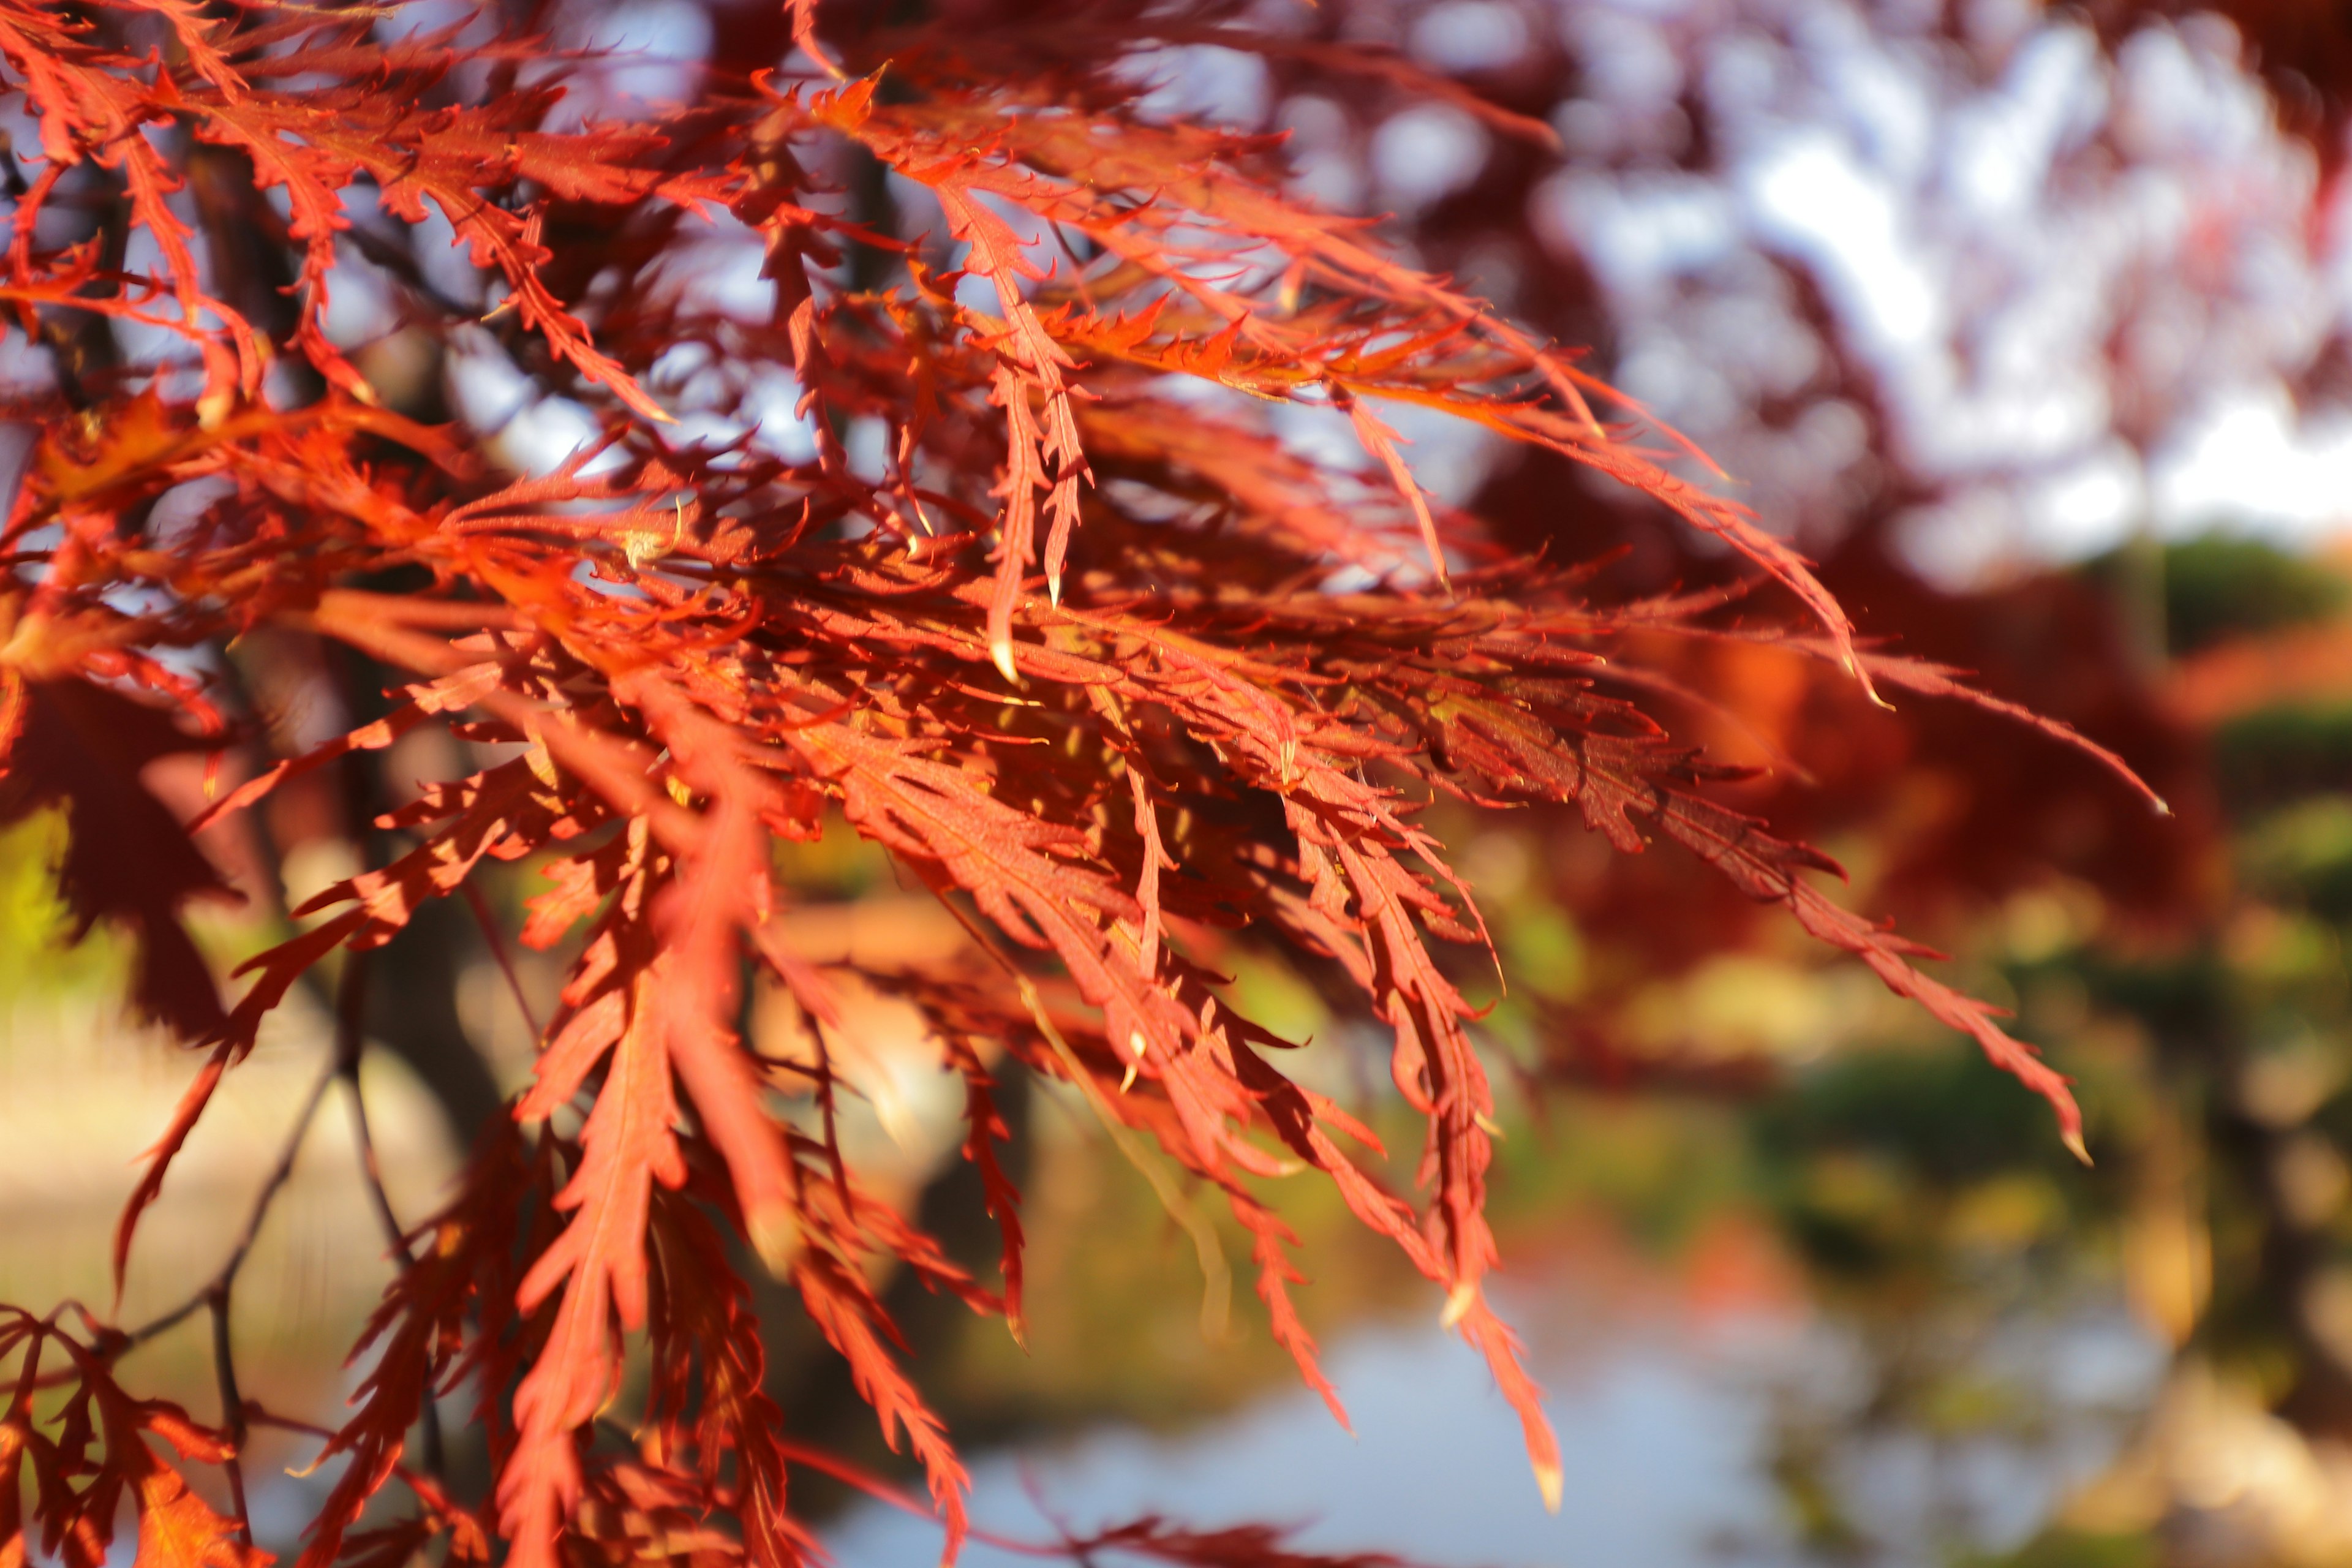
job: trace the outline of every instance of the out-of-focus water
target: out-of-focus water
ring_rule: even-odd
[[[1276,1384],[1238,1409],[1160,1432],[1079,1416],[1009,1447],[970,1451],[976,1524],[1031,1542],[1157,1514],[1193,1529],[1248,1522],[1297,1525],[1297,1543],[1330,1551],[1385,1551],[1429,1563],[1662,1568],[1821,1563],[1864,1552],[1873,1563],[1938,1565],[1967,1551],[2002,1551],[2035,1535],[2071,1492],[2105,1468],[2155,1396],[2168,1354],[2105,1295],[1961,1310],[1965,1329],[1907,1323],[1875,1297],[1828,1305],[1786,1268],[1726,1290],[1689,1267],[1646,1263],[1563,1219],[1514,1251],[1539,1271],[1496,1283],[1497,1304],[1526,1331],[1564,1452],[1563,1508],[1544,1512],[1510,1412],[1477,1357],[1433,1321],[1383,1321],[1370,1300],[1332,1333],[1324,1367],[1350,1409],[1353,1436],[1297,1383]],[[104,1294],[104,1248],[66,1239],[100,1237],[134,1172],[125,1092],[167,1101],[189,1065],[173,1054],[110,1076],[67,1073],[69,1035],[53,1028],[36,1039],[17,1030],[0,1149],[0,1195],[13,1220],[0,1282],[35,1300]],[[366,1368],[332,1369],[389,1268],[356,1188],[347,1128],[323,1118],[243,1283],[237,1336],[248,1385],[275,1408],[331,1420]],[[218,1254],[318,1065],[319,1040],[268,1041],[185,1155],[133,1258],[131,1316],[152,1311]],[[423,1214],[446,1165],[420,1093],[394,1074],[373,1084],[379,1145],[400,1153],[402,1212]],[[256,1524],[272,1546],[295,1546],[336,1467],[295,1479],[310,1444],[266,1436],[254,1452]],[[938,1525],[871,1503],[837,1517],[823,1531],[845,1568],[936,1561]],[[141,1385],[210,1411],[210,1373],[194,1328],[142,1353]],[[1918,1397],[1918,1366],[1890,1369],[1891,1352],[1959,1369],[1964,1402]],[[1190,1288],[1181,1274],[1094,1300],[1089,1311],[1135,1310],[1138,1291]],[[1829,1495],[1843,1538],[1825,1540],[1805,1489]],[[977,1541],[965,1560],[979,1568],[1031,1561]],[[1080,1172],[1039,1190],[1095,1191]],[[76,1134],[106,1128],[120,1148]]]
[[[1988,1355],[2044,1402],[2024,1431],[1953,1436],[1853,1421],[1869,1400],[1872,1376],[1860,1339],[1827,1318],[1776,1314],[1594,1324],[1589,1336],[1555,1319],[1539,1329],[1538,1366],[1562,1445],[1566,1484],[1559,1515],[1544,1512],[1512,1416],[1475,1353],[1436,1326],[1359,1331],[1326,1359],[1357,1429],[1351,1437],[1304,1388],[1273,1394],[1240,1412],[1176,1436],[1105,1425],[976,1459],[971,1516],[981,1529],[1034,1542],[1156,1513],[1195,1529],[1254,1521],[1299,1525],[1295,1543],[1331,1551],[1384,1551],[1434,1565],[1559,1563],[1569,1568],[1707,1568],[1820,1562],[1774,1474],[1791,1432],[1832,1430],[1829,1478],[1883,1562],[1935,1563],[1957,1548],[2012,1548],[2042,1527],[2065,1494],[2106,1465],[2157,1385],[2167,1358],[2122,1312],[2095,1308],[2014,1325],[1998,1336]],[[925,1562],[940,1542],[936,1524],[871,1502],[845,1516],[825,1537],[845,1568]],[[1034,1561],[981,1542],[962,1560],[974,1568]],[[1539,1322],[1544,1303],[1521,1299],[1517,1317]]]

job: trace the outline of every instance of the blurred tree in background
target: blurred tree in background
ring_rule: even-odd
[[[16,766],[6,847],[13,990],[130,991],[188,1034],[273,1047],[189,1000],[189,963],[318,956],[304,903],[358,898],[377,924],[289,995],[356,1103],[464,1145],[494,1130],[553,1037],[594,1000],[594,969],[491,937],[527,920],[562,835],[512,839],[457,895],[430,867],[476,861],[418,789],[499,769],[550,788],[593,840],[614,813],[678,834],[669,879],[719,877],[684,817],[717,823],[751,785],[660,696],[613,683],[626,642],[742,636],[696,594],[726,584],[780,665],[718,684],[806,693],[753,721],[793,756],[765,822],[773,914],[746,892],[723,921],[771,967],[722,977],[716,960],[677,1009],[711,1039],[747,1042],[801,1181],[856,1172],[880,1252],[839,1272],[828,1308],[789,1278],[858,1233],[803,1198],[782,1242],[688,1083],[693,1203],[663,1248],[727,1263],[758,1399],[790,1432],[794,1508],[824,1507],[827,1467],[897,1463],[866,1402],[929,1420],[844,1325],[895,1323],[961,1439],[1123,1412],[1151,1421],[1241,1398],[1285,1358],[1271,1344],[1202,1356],[1209,1308],[1174,1289],[1164,1240],[1222,1299],[1226,1254],[1253,1251],[1278,1319],[1284,1226],[1318,1280],[1307,1326],[1428,1305],[1401,1269],[1350,1236],[1377,1203],[1295,1183],[1253,1188],[1183,1121],[1162,1065],[1204,1048],[1267,1105],[1210,997],[1291,1042],[1296,1076],[1395,1144],[1439,1150],[1430,1243],[1449,1319],[1481,1335],[1510,1379],[1507,1332],[1485,1313],[1474,1178],[1494,1159],[1506,1245],[1538,1253],[1580,1204],[1665,1251],[1693,1251],[1724,1215],[1760,1215],[1808,1288],[1863,1327],[1867,1389],[1790,1409],[1772,1468],[1808,1554],[1927,1562],[1967,1550],[1972,1531],[1889,1510],[1871,1457],[1924,1430],[1943,1455],[2051,1416],[1983,1371],[2003,1332],[2055,1297],[2121,1283],[2136,1315],[2176,1353],[2106,1470],[2020,1561],[2326,1563],[2352,1546],[2352,649],[2344,574],[2327,560],[2208,530],[2264,516],[2310,532],[2339,513],[2310,456],[2343,413],[2347,268],[2333,175],[2351,97],[2337,18],[1836,1],[1171,6],[511,5],[308,20],[269,9],[28,7],[10,45],[16,247],[6,366],[20,449],[12,670],[100,692],[73,746],[116,750],[91,789]],[[2011,1085],[1858,967],[1823,966],[1784,908],[1811,884],[1707,846],[1617,853],[1581,782],[1496,763],[1427,685],[1466,669],[1448,638],[1487,605],[1572,648],[1585,717],[1533,702],[1552,743],[1637,734],[1643,713],[1722,773],[1645,781],[1823,845],[1855,876],[1848,903],[1956,953],[2083,1087],[2095,1172],[2080,1172]],[[567,1422],[518,1468],[515,1434],[442,1433],[422,1380],[463,1378],[494,1407],[549,1332],[496,1325],[487,1271],[351,1428],[381,1464],[408,1446],[415,1523],[368,1520],[351,1554],[404,1555],[436,1529],[460,1556],[544,1526],[513,1478],[567,1445],[610,1519],[580,1517],[577,1542],[660,1553],[799,1550],[739,1468]],[[1318,733],[1378,736],[1365,779],[1430,802],[1391,847],[1425,832],[1463,875],[1509,989],[1477,944],[1426,949],[1427,974],[1397,990],[1298,912],[1316,879],[1280,800]],[[1108,901],[1064,931],[1051,962],[1018,951],[1040,915],[902,807],[862,804],[797,738],[875,722],[946,746],[1018,814],[1076,827]],[[283,1131],[212,1165],[221,1235],[168,1226],[112,1318],[200,1391],[235,1364],[220,1257]],[[1195,698],[1131,730],[1084,693],[1181,622],[1197,643],[1308,673],[1256,714],[1203,719]],[[1026,1193],[1033,1364],[966,1311]],[[550,1194],[588,1158],[584,1099],[545,1122],[511,1265],[549,1244]],[[441,1172],[429,1133],[345,1195],[394,1229],[432,1213]],[[183,1434],[189,1457],[235,1447],[249,1416],[342,1424],[320,1373],[220,1406],[219,1433]],[[1506,1089],[1475,1112],[1386,1061],[1460,1033]],[[1860,622],[1885,712],[1791,606],[1813,577]],[[526,627],[556,662],[511,661],[498,697],[416,688]],[[1083,977],[1184,943],[1182,1015]],[[379,142],[274,178],[269,140],[323,149],[305,105],[352,115]],[[582,711],[638,749],[596,758],[539,744],[527,717]],[[2025,711],[2119,753],[2174,810],[2020,720]],[[253,912],[176,937],[181,898],[219,882]],[[294,758],[181,858],[174,825]],[[287,1549],[310,1512],[356,1521],[363,1489],[253,1528]],[[693,1441],[725,1449],[763,1418],[700,1406]],[[131,88],[60,89],[32,68],[46,52]],[[1052,139],[1065,113],[1099,117],[1097,168]],[[27,960],[100,919],[77,974]],[[208,773],[196,716],[216,707],[229,758]],[[1056,1142],[1054,1117],[1112,1128],[1108,1144]],[[89,1328],[93,1389],[127,1346]],[[1481,681],[1539,678],[1497,643]],[[1996,704],[1931,700],[1956,669]],[[668,906],[646,933],[698,962]],[[478,1206],[402,1244],[480,1232]],[[1697,530],[1668,525],[1659,495],[1696,507]]]
[[[1922,1341],[1902,1320],[1986,1268],[1984,1220],[2024,1178],[2071,1196],[2011,1213],[2019,1242],[2112,1236],[2140,1316],[2182,1351],[2138,1441],[2078,1509],[2087,1532],[2031,1559],[2101,1561],[2330,1562],[2347,1549],[2347,1237],[2341,1102],[2348,1071],[2341,932],[2322,892],[2350,761],[2327,740],[2343,691],[2342,571],[2231,531],[2250,520],[2307,529],[2342,518],[2340,468],[2320,477],[2294,431],[2326,447],[2344,420],[2341,18],[2325,7],[2239,7],[2231,18],[2108,6],[2084,19],[2011,6],[1790,5],[1438,6],[1400,12],[1395,37],[1560,133],[1564,158],[1475,135],[1427,110],[1282,109],[1323,156],[1393,198],[1408,141],[1449,150],[1407,210],[1414,244],[1574,340],[1603,344],[1605,371],[1754,485],[1761,510],[1825,553],[1823,581],[1904,631],[1905,647],[1981,672],[1986,685],[2121,747],[2182,812],[2159,833],[1963,715],[1915,714],[1898,748],[1843,776],[1812,759],[1857,750],[1850,725],[1794,718],[1759,738],[1847,786],[1808,795],[1809,828],[1874,871],[1874,897],[2004,973],[2030,1034],[2068,1041],[2072,1068],[2093,1077],[2103,1170],[2089,1180],[2047,1167],[1929,1069],[1857,1058],[1803,1068],[1757,1124],[1792,1238],[1830,1277],[1862,1281],[1887,1320],[1889,1392],[1917,1376]],[[1604,889],[1605,918],[1580,928],[1637,942],[1633,986],[1692,962],[1684,901],[1663,947]],[[1540,458],[1506,458],[1480,498],[1538,533],[1557,483]],[[1664,581],[1705,580],[1711,563],[1643,539],[1632,562]],[[1791,1481],[1830,1544],[1859,1542],[1814,1478]],[[1599,497],[1570,538],[1622,538],[1619,509]]]

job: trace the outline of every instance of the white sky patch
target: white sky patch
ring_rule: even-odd
[[[2299,420],[2284,389],[2274,384],[2225,402],[2151,465],[2152,511],[2159,527],[2168,533],[2185,534],[2216,523],[2250,529],[2292,542],[2309,542],[2341,531],[2352,519],[2352,415],[2337,410]]]
[[[1422,489],[1444,505],[1466,505],[1490,469],[1494,448],[1499,439],[1481,426],[1421,405],[1371,399],[1380,418],[1398,434],[1401,453]],[[1370,465],[1359,443],[1355,463]]]
[[[1254,128],[1263,122],[1269,97],[1269,76],[1264,60],[1256,55],[1210,45],[1161,47],[1135,52],[1118,67],[1119,74],[1145,88],[1136,108],[1144,118],[1156,120],[1202,119],[1230,126]]]
[[[1487,156],[1487,135],[1468,113],[1447,104],[1420,104],[1391,115],[1382,121],[1371,138],[1370,157],[1382,203],[1402,211],[1412,211],[1434,202],[1475,178]]]
[[[327,279],[327,304],[320,325],[327,338],[340,349],[349,350],[377,339],[400,324],[392,292],[379,271],[348,249],[341,253]]]
[[[2284,132],[2233,31],[2210,18],[2142,27],[2110,56],[2085,27],[2010,0],[1972,0],[1955,46],[1936,5],[1798,0],[1689,11],[1667,33],[1651,0],[1583,0],[1561,24],[1583,69],[1579,97],[1555,112],[1573,162],[1538,192],[1530,216],[1546,247],[1583,258],[1611,301],[1618,331],[1617,381],[1706,446],[1748,485],[1768,528],[1850,516],[1838,487],[1843,444],[1760,423],[1756,410],[1773,399],[1835,396],[1811,356],[1778,345],[1817,333],[1802,286],[1818,286],[1835,341],[1865,372],[1885,455],[1948,498],[1905,518],[1903,551],[1945,582],[2098,552],[2137,528],[2250,527],[2304,542],[2352,524],[2352,406],[2295,407],[2284,389],[2352,320],[2352,193],[2315,215],[2317,166],[2307,145]],[[1683,109],[1685,72],[1727,164],[1717,171],[1662,175],[1641,129]]]
[[[2147,506],[2147,484],[2139,457],[2121,442],[2111,442],[2039,484],[2028,488],[2022,497],[2023,521],[2040,553],[2063,560],[2078,560],[2096,555],[2122,542],[2135,529]]]
[[[796,411],[804,389],[797,378],[780,371],[762,376],[747,392],[740,407],[744,416],[753,422],[753,444],[789,463],[799,464],[813,460],[816,454],[816,427],[812,418]]]
[[[1501,68],[1521,58],[1531,44],[1525,19],[1518,9],[1499,0],[1448,0],[1426,12],[1413,26],[1410,40],[1412,52],[1436,69],[1454,74]]]
[[[1929,172],[1939,134],[1933,95],[1921,91],[1914,63],[1880,47],[1869,26],[1858,15],[1842,8],[1821,7],[1797,29],[1801,47],[1809,57],[1824,89],[1818,105],[1832,124],[1842,129],[1857,155],[1869,168],[1900,186],[1915,185]]]
[[[566,80],[567,97],[549,116],[550,130],[575,130],[588,121],[628,119],[639,105],[691,100],[710,46],[713,26],[703,8],[688,0],[630,0],[627,4],[568,18],[561,32],[566,41],[609,63],[597,69],[581,71]]]
[[[533,395],[533,384],[489,339],[486,332],[461,330],[446,364],[449,389],[457,412],[476,430],[495,431],[526,406]]]
[[[1899,207],[1886,182],[1859,167],[1849,150],[1825,132],[1796,134],[1759,158],[1740,181],[1755,228],[1768,243],[1786,248],[1812,265],[1852,312],[1851,321],[1872,348],[1885,353],[1918,346],[1941,334],[1946,326],[1937,290],[1902,228]]]
[[[1740,242],[1739,226],[1731,201],[1719,184],[1694,176],[1664,174],[1613,181],[1593,174],[1566,173],[1548,180],[1532,194],[1530,218],[1539,239],[1564,253],[1580,250],[1610,290],[1634,295],[1656,289],[1676,276],[1696,272],[1730,252]]]
[[[415,225],[409,244],[419,268],[427,282],[452,300],[469,304],[485,303],[484,272],[474,265],[469,246],[461,239],[436,199],[422,203],[425,217]],[[408,226],[404,220],[387,215],[381,225],[390,234]],[[353,186],[345,191],[346,208],[357,208],[355,198],[368,195],[362,187]]]
[[[1664,30],[1646,20],[1616,8],[1581,5],[1570,7],[1562,26],[1591,67],[1588,72],[1591,94],[1616,107],[1630,107],[1675,96],[1683,89],[1684,62]]]
[[[2004,564],[2019,525],[2017,509],[2009,492],[1990,486],[1967,491],[1945,502],[1907,512],[1896,520],[1891,539],[1897,557],[1928,582],[1957,591],[1995,574]]]
[[[472,328],[460,332],[446,361],[446,373],[451,401],[467,425],[487,436],[495,459],[515,473],[540,476],[554,473],[572,456],[602,437],[602,426],[585,405],[567,397],[538,395],[536,384],[517,368],[488,333]],[[609,450],[584,467],[586,475],[608,471],[625,461],[620,451]]]
[[[1352,132],[1348,113],[1334,100],[1316,95],[1297,95],[1284,100],[1277,127],[1289,134],[1286,150],[1293,171],[1289,187],[1299,196],[1334,211],[1355,211],[1363,205],[1366,178],[1352,143]]]
[[[761,274],[766,254],[759,234],[730,216],[706,221],[693,226],[702,229],[699,237],[689,236],[676,259],[662,266],[657,287],[673,291],[677,309],[688,311],[707,311],[750,322],[765,322],[772,310],[775,284]]]
[[[1951,192],[1983,218],[2027,218],[2048,181],[2053,163],[2062,149],[2097,125],[2105,109],[2105,92],[2098,73],[2096,41],[2084,29],[2064,26],[2041,31],[2020,48],[1999,91],[1954,110],[1947,135],[1946,177]]]

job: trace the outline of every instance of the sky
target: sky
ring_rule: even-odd
[[[1967,0],[1951,32],[1918,0],[1444,0],[1412,10],[1398,41],[1439,70],[1473,71],[1513,58],[1550,28],[1580,64],[1580,92],[1552,116],[1569,153],[1527,216],[1546,247],[1575,256],[1601,283],[1619,333],[1615,381],[1717,457],[1768,525],[1819,543],[1877,446],[1934,489],[1897,522],[1897,542],[1931,576],[1960,582],[2100,552],[2144,525],[2170,537],[2221,525],[2305,545],[2336,535],[2352,509],[2352,407],[2296,399],[2295,380],[2352,320],[2352,208],[2320,190],[2313,150],[2282,132],[2228,26],[2210,18],[2145,30],[2108,54],[2074,23],[2019,0]],[[1271,104],[1263,64],[1224,49],[1185,49],[1138,61],[1157,109],[1291,129],[1301,189],[1334,205],[1412,215],[1475,175],[1489,142],[1470,117],[1441,104],[1403,110],[1334,156],[1337,107],[1316,98]],[[709,24],[691,0],[573,6],[557,20],[565,42],[637,50],[639,63],[579,82],[566,114],[611,115],[687,90]],[[545,468],[595,431],[585,407],[533,396],[484,333],[454,357],[452,389],[467,417],[503,427],[518,467]],[[713,229],[704,266],[678,280],[722,309],[765,313],[751,237]],[[1401,421],[1439,494],[1461,494],[1475,481],[1477,447]],[[810,442],[792,385],[751,388],[762,444],[796,457]],[[338,276],[336,334],[363,341],[387,314],[356,263]],[[1823,355],[1834,347],[1866,374],[1877,409],[1822,388]],[[1790,288],[1792,270],[1814,280],[1834,318],[1835,344],[1822,342]],[[1713,163],[1686,168],[1692,111],[1703,116]],[[1781,428],[1760,426],[1755,407],[1794,396],[1801,410]],[[679,365],[674,401],[698,429],[691,367]],[[713,384],[709,400],[729,407],[740,390]]]
[[[1751,428],[1756,402],[1809,384],[1819,352],[1784,286],[1792,265],[1819,283],[1844,351],[1868,373],[1904,464],[1945,491],[1902,531],[1920,565],[1963,579],[2020,559],[2074,560],[2113,546],[2143,522],[2168,536],[2223,525],[2306,543],[2336,532],[2352,507],[2352,409],[2297,405],[2293,381],[2347,323],[2352,268],[2342,199],[2321,196],[2313,149],[2283,133],[2229,26],[2210,17],[2142,31],[2109,55],[2079,26],[2014,0],[1969,0],[1954,40],[1907,0],[1863,8],[1839,0],[1577,0],[1557,15],[1584,72],[1584,95],[1554,116],[1572,151],[1532,215],[1550,245],[1575,250],[1601,281],[1624,333],[1619,382],[1756,486],[1768,521],[1818,510],[1803,482],[1865,456],[1858,419],[1840,416],[1780,452]],[[1690,102],[1703,106],[1715,166],[1694,174],[1672,156]],[[1458,11],[1486,31],[1488,4],[1442,5],[1423,31]]]

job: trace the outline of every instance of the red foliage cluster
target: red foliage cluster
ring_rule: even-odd
[[[456,1559],[517,1563],[805,1558],[740,1257],[790,1282],[889,1436],[920,1459],[951,1543],[962,1533],[963,1469],[898,1357],[872,1279],[881,1258],[1019,1325],[1018,1197],[995,1163],[997,1061],[1066,1080],[1222,1197],[1250,1235],[1272,1330],[1338,1410],[1290,1299],[1290,1237],[1256,1183],[1308,1166],[1429,1278],[1521,1415],[1538,1479],[1557,1499],[1558,1453],[1514,1340],[1481,1289],[1496,1253],[1483,1214],[1494,1108],[1465,1003],[1429,944],[1484,942],[1481,917],[1415,810],[1439,792],[1481,805],[1567,802],[1621,851],[1664,834],[1975,1039],[2079,1128],[2064,1083],[1979,1004],[1915,969],[1916,946],[1830,900],[1808,878],[1833,865],[1708,795],[1726,772],[1589,679],[1601,643],[1644,636],[1769,639],[1860,683],[1969,698],[1942,668],[1867,650],[1801,559],[1637,438],[1637,417],[1561,353],[1285,189],[1278,144],[1148,111],[1133,58],[1169,42],[1280,50],[1220,5],[1047,6],[819,41],[808,4],[792,14],[802,74],[709,75],[688,106],[612,125],[553,120],[564,73],[596,69],[528,36],[402,30],[395,9],[0,0],[0,56],[41,133],[0,296],[56,374],[11,410],[38,434],[0,542],[7,766],[0,817],[59,806],[73,832],[61,881],[77,921],[122,923],[141,947],[136,1002],[209,1053],[121,1223],[115,1263],[216,1085],[306,971],[355,962],[491,862],[529,861],[545,879],[520,940],[575,955],[530,1088],[478,1153],[447,1210],[398,1242],[407,1261],[366,1333],[373,1371],[327,1451],[351,1457],[310,1533],[303,1567],[396,1562],[437,1535]],[[957,959],[865,976],[919,1008],[970,1098],[970,1141],[1004,1232],[1003,1288],[978,1282],[861,1184],[833,1136],[828,1070],[759,1056],[737,1033],[747,964],[763,964],[814,1019],[835,1018],[830,976],[785,941],[771,850],[837,816],[934,890],[972,935]],[[249,740],[207,651],[265,630],[320,639],[408,675],[388,716],[260,772],[206,815],[241,811],[293,779],[442,722],[496,761],[426,787],[382,820],[405,849],[310,899],[232,1008],[219,1005],[177,912],[218,883],[139,773],[158,754]],[[110,1373],[121,1330],[12,1316],[0,1343],[22,1351],[0,1461],[33,1464],[45,1544],[94,1565],[123,1489],[140,1501],[142,1564],[251,1562],[248,1532],[196,1501],[141,1436],[229,1462],[249,1419],[224,1353],[221,1432],[121,1393]],[[1744,555],[1800,617],[1768,626],[1717,594],[1610,602],[1588,573],[1513,554],[1416,481],[1379,404],[1433,409],[1618,479]],[[538,391],[593,410],[604,435],[551,472],[501,478],[487,434],[394,413],[321,325],[342,266],[363,255],[396,294],[404,331],[495,341]],[[1391,1034],[1396,1090],[1427,1120],[1416,1204],[1366,1168],[1367,1130],[1276,1065],[1289,1045],[1240,1015],[1210,961],[1234,932],[1341,969]],[[404,1457],[431,1394],[474,1388],[498,1481],[473,1510]],[[390,220],[446,222],[497,298],[483,324],[346,210],[358,189]],[[945,226],[927,243],[855,226],[820,176],[864,163],[929,191]],[[772,309],[731,313],[688,289],[698,243],[757,237]],[[756,437],[762,387],[794,384],[814,447],[797,461]],[[1270,1541],[1139,1530],[1133,1543],[1200,1561],[1274,1561]],[[1354,435],[1361,466],[1314,461],[1274,421],[1284,407]],[[236,302],[226,263],[257,246],[278,257],[284,310]],[[597,1427],[640,1334],[646,1410],[626,1443]],[[76,1392],[50,1436],[28,1400],[61,1354]],[[418,1504],[405,1521],[359,1528],[361,1510],[396,1476]],[[1317,68],[1412,80],[1396,59],[1318,47]],[[113,212],[113,229],[59,242],[66,199]],[[137,359],[110,349],[109,320],[175,344]],[[225,1321],[235,1263],[195,1300]],[[128,270],[123,233],[147,237],[154,269]],[[880,260],[888,287],[859,287],[851,252]],[[22,1549],[6,1484],[0,1562]]]

